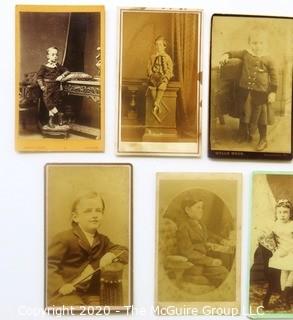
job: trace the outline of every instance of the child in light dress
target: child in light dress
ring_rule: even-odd
[[[281,270],[280,282],[282,293],[283,298],[287,308],[290,309],[290,296],[291,290],[293,286],[293,220],[292,203],[286,199],[278,200],[275,207],[275,221],[272,226],[272,233],[275,239],[276,244],[276,248],[272,256],[269,261],[269,267]]]

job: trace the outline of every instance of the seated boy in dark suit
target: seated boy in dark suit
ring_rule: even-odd
[[[48,301],[50,305],[87,305],[86,297],[90,294],[95,295],[99,295],[100,270],[109,265],[115,260],[125,264],[128,262],[128,250],[122,246],[113,244],[106,235],[100,234],[97,230],[99,227],[104,214],[105,206],[104,201],[100,195],[95,192],[89,192],[76,200],[73,205],[72,210],[72,229],[57,234],[53,239],[48,249],[47,274],[47,287]]]
[[[183,218],[178,225],[177,236],[177,241],[179,254],[187,257],[189,261],[193,263],[195,266],[185,271],[184,278],[191,281],[193,278],[197,280],[199,275],[203,276],[209,281],[204,284],[210,284],[216,287],[220,285],[228,275],[228,271],[220,259],[212,257],[211,253],[213,244],[211,242],[216,243],[220,243],[224,245],[228,245],[228,241],[214,234],[209,236],[207,228],[201,221],[203,214],[203,201],[201,200],[187,199],[189,200],[182,200]]]

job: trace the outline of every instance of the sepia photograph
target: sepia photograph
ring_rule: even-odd
[[[254,173],[252,183],[252,202],[250,241],[250,275],[249,298],[250,311],[257,315],[257,309],[261,307],[266,317],[277,316],[280,318],[292,318],[293,314],[293,204],[293,173],[289,172],[283,172],[279,173],[275,172],[263,173]]]
[[[71,308],[76,314],[85,315],[107,315],[113,312],[119,312],[128,311],[132,303],[132,166],[128,164],[47,164],[45,168],[46,184],[45,189],[45,310],[50,313],[55,313],[61,308]]]
[[[216,158],[265,159],[292,160],[292,104],[293,18],[279,17],[231,15],[215,14],[212,18],[211,27],[210,72],[209,115],[209,157]]]
[[[17,151],[104,151],[104,6],[57,6],[35,5],[16,5],[16,59],[15,63],[16,75],[16,124],[15,129]]]
[[[157,173],[157,216],[156,265],[156,303],[158,307],[158,314],[168,306],[174,306],[191,310],[197,310],[197,315],[207,315],[207,307],[224,308],[234,313],[229,315],[240,315],[240,304],[241,230],[241,207],[242,175],[237,173]]]
[[[200,155],[200,128],[201,102],[200,98],[201,78],[201,11],[161,9],[149,9],[132,8],[120,10],[120,41],[119,64],[119,110],[118,155],[188,156],[195,157]]]

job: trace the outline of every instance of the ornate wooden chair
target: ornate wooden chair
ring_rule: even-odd
[[[269,267],[269,259],[272,257],[273,253],[276,249],[276,241],[272,233],[269,235],[262,235],[259,239],[259,244],[255,252],[254,257],[254,263],[251,269],[251,282],[263,281],[267,282],[268,285],[262,301],[263,306],[266,310],[270,308],[270,300],[273,293],[281,293],[280,280],[280,270]]]
[[[100,301],[101,305],[110,306],[124,306],[123,297],[122,278],[124,265],[120,263],[113,263],[106,268],[101,274],[100,285]]]
[[[162,260],[162,263],[167,274],[170,278],[174,278],[177,286],[181,287],[184,271],[194,266],[193,265],[185,256],[178,255],[176,234],[177,226],[172,220],[166,218],[162,218],[162,222],[160,226],[159,248],[160,256]]]
[[[242,62],[238,59],[229,59],[227,63],[220,67],[213,67],[211,73],[211,83],[212,83],[210,96],[211,110],[211,123],[214,130],[218,127],[218,121],[221,125],[225,125],[225,120],[224,116],[228,115],[234,118],[239,118],[240,114],[238,99],[238,84],[240,76],[242,66]],[[217,137],[213,129],[212,131],[212,140],[216,143]]]
[[[68,137],[70,127],[66,125],[58,126],[55,128],[51,128],[46,125],[48,118],[48,112],[44,106],[42,102],[42,93],[37,83],[37,72],[31,72],[24,74],[24,79],[19,85],[19,120],[23,131],[36,131],[40,130],[43,136],[54,137]]]
[[[32,72],[24,74],[24,80],[19,83],[19,120],[22,130],[29,130],[30,125],[30,131],[37,130],[39,106],[39,102],[41,95],[41,91],[38,86],[36,80],[36,72]]]

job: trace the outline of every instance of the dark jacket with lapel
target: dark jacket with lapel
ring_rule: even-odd
[[[180,254],[188,258],[191,262],[195,264],[206,265],[210,265],[214,259],[209,256],[207,245],[209,234],[207,229],[205,225],[199,221],[193,220],[195,219],[186,218],[178,225],[177,236],[177,243],[179,254]],[[220,240],[221,237],[213,235],[214,240]]]
[[[245,96],[241,98],[245,100],[249,91],[251,94],[253,104],[256,105],[266,104],[268,95],[271,92],[277,92],[277,71],[272,59],[268,56],[257,57],[253,55],[246,50],[241,50],[239,51],[232,51],[228,52],[230,58],[237,58],[242,60],[242,70],[241,75],[239,81],[239,85],[242,90],[241,94]]]
[[[84,234],[78,226],[75,226],[71,229],[57,234],[53,239],[48,249],[47,274],[47,290],[49,295],[54,295],[62,285],[71,281],[79,275],[89,263],[95,269],[99,268],[99,263],[102,256],[109,252],[111,252],[117,255],[123,251],[126,251],[119,258],[120,262],[127,263],[128,257],[127,249],[121,246],[113,244],[108,237],[97,232],[95,236],[93,245],[91,247]]]

